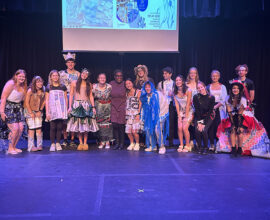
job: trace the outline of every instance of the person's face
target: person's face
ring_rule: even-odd
[[[146,93],[149,94],[151,93],[151,87],[148,83],[145,87]]]
[[[177,77],[175,81],[177,87],[181,87],[183,84],[183,82],[181,78],[179,77]]]
[[[203,85],[199,83],[197,87],[197,88],[199,92],[199,93],[204,95],[206,93],[206,89]]]
[[[55,73],[52,73],[51,78],[53,82],[58,82],[59,78],[59,76],[57,72],[53,72]]]
[[[102,75],[99,75],[98,80],[99,83],[101,84],[105,84],[106,82],[106,76],[104,74],[100,74]]]
[[[164,80],[167,80],[171,79],[172,74],[166,71],[164,71],[163,74]]]
[[[238,95],[240,91],[239,88],[239,86],[238,85],[234,85],[232,88],[232,92],[234,95]]]
[[[212,73],[211,78],[213,83],[218,82],[219,82],[220,76],[218,73]]]
[[[25,82],[25,78],[26,78],[24,73],[19,73],[16,77],[17,82],[20,84],[24,83]]]
[[[195,69],[191,69],[189,73],[189,75],[190,79],[195,80],[196,79],[197,71]]]
[[[140,78],[144,77],[145,73],[143,69],[139,69],[138,71],[138,75]]]
[[[86,80],[88,77],[89,73],[87,71],[83,71],[81,74],[81,78],[84,80]]]
[[[129,90],[131,90],[133,87],[133,83],[131,81],[127,80],[125,83],[126,88]]]
[[[122,72],[117,72],[114,77],[116,82],[119,83],[121,83],[123,80],[123,76]]]
[[[70,60],[66,62],[66,65],[68,69],[73,70],[75,66],[75,62],[71,60]]]
[[[247,72],[246,68],[244,67],[240,67],[238,73],[239,76],[242,77],[246,76]]]
[[[38,90],[42,88],[43,86],[43,81],[39,79],[39,80],[36,81],[36,89],[38,89]]]

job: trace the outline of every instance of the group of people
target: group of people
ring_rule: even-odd
[[[211,75],[212,83],[207,86],[199,80],[198,70],[194,67],[190,68],[186,79],[181,75],[176,76],[175,80],[172,79],[173,71],[171,67],[166,67],[162,69],[164,79],[155,86],[154,80],[148,76],[148,68],[144,65],[139,65],[134,68],[135,82],[129,78],[125,80],[121,70],[114,70],[114,80],[109,83],[106,82],[106,73],[100,73],[97,78],[98,83],[92,84],[90,80],[90,73],[86,68],[79,72],[75,70],[75,54],[64,54],[67,69],[61,71],[53,70],[49,73],[48,86],[44,87],[44,80],[39,76],[34,77],[28,88],[27,85],[26,72],[21,69],[17,70],[12,79],[6,83],[2,92],[0,110],[2,121],[7,124],[9,131],[7,154],[17,154],[21,152],[16,146],[22,134],[26,120],[28,132],[28,152],[42,151],[43,145],[42,125],[44,108],[46,113],[45,120],[50,123],[50,151],[58,151],[68,148],[80,150],[88,150],[88,136],[89,132],[97,133],[98,149],[104,148],[109,149],[113,143],[113,149],[124,149],[125,132],[130,142],[127,150],[139,151],[142,145],[146,146],[145,151],[156,151],[163,155],[166,151],[166,140],[169,139],[169,146],[173,146],[174,132],[177,123],[177,131],[180,143],[177,152],[188,152],[193,151],[203,154],[207,154],[209,150],[215,152],[231,152],[233,156],[242,155],[250,155],[270,158],[270,144],[266,131],[263,126],[254,116],[253,102],[255,95],[254,83],[246,77],[248,70],[247,64],[236,66],[237,78],[230,81],[229,93],[224,85],[219,82],[221,76],[219,70],[212,70]],[[76,136],[79,140],[79,146],[74,142]],[[61,145],[62,134],[64,139]],[[210,147],[207,146],[210,139]],[[35,145],[35,134],[37,139]]]

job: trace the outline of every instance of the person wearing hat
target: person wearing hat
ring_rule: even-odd
[[[246,98],[248,94],[247,88],[245,86],[240,80],[234,80],[230,82],[230,90],[225,103],[228,114],[228,118],[222,120],[218,128],[217,133],[219,140],[217,144],[217,151],[222,152],[231,152],[234,156],[241,155],[251,155],[270,158],[269,150],[270,150],[269,138],[268,137],[265,129],[261,123],[254,117],[252,110],[248,105],[248,102]]]
[[[61,84],[65,85],[67,89],[67,93],[68,99],[69,101],[69,97],[70,89],[72,81],[74,81],[78,80],[80,73],[79,71],[75,70],[76,61],[75,63],[75,61],[76,55],[77,54],[68,52],[67,54],[63,54],[64,59],[66,64],[67,69],[59,71],[60,76],[60,80]],[[65,148],[68,146],[68,140],[67,142],[68,134],[66,131],[67,125],[67,121],[65,121],[65,122],[63,125],[63,130],[64,142],[62,143],[62,147]],[[74,137],[75,137],[74,133],[71,133],[71,141],[69,145],[69,146],[73,148],[77,148],[77,147],[74,141]]]
[[[164,97],[165,95],[167,99],[169,104],[169,146],[173,146],[174,133],[174,129],[175,121],[174,122],[175,116],[175,109],[173,101],[174,82],[172,79],[172,76],[173,72],[172,68],[167,66],[168,67],[166,67],[162,69],[163,75],[164,80],[158,83],[157,90],[163,93]]]
[[[136,79],[134,83],[134,85],[135,89],[139,89],[141,90],[143,86],[144,83],[148,81],[153,82],[151,83],[155,86],[154,80],[152,78],[148,77],[148,69],[146,65],[142,65],[140,64],[134,68],[134,72],[136,77]]]

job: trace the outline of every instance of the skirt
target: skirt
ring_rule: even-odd
[[[42,127],[42,123],[43,119],[42,120],[43,114],[42,112],[41,117],[36,117],[32,118],[28,112],[26,108],[24,111],[24,116],[25,114],[26,121],[28,128],[28,129],[32,130],[41,128]],[[35,115],[35,112],[34,113]]]
[[[24,116],[22,103],[16,103],[8,101],[6,101],[5,111],[4,109],[4,111],[7,117],[6,118],[5,123],[9,124],[23,122],[25,121],[25,117]]]

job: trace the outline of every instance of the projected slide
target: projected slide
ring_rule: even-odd
[[[176,30],[177,22],[177,0],[101,0],[63,0],[62,6],[63,20],[63,28],[74,28],[97,29],[130,29],[153,30]]]

